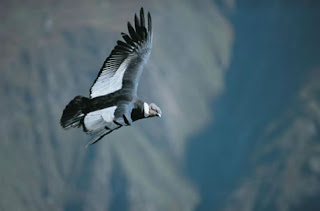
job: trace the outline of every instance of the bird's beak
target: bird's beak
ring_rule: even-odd
[[[159,113],[156,114],[158,115],[156,116],[161,117],[161,114]]]

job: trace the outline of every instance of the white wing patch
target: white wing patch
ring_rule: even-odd
[[[124,73],[126,70],[132,58],[128,57],[121,64],[115,73],[110,70],[106,69],[103,71],[91,89],[91,98],[95,97],[109,94],[121,89],[122,87],[122,81]]]
[[[113,122],[115,116],[114,115],[115,109],[116,111],[117,106],[112,106],[114,107],[110,107],[103,109],[91,112],[86,115],[84,119],[84,123],[86,128],[90,133],[94,133],[105,129],[106,126],[111,129],[114,129],[115,125]]]

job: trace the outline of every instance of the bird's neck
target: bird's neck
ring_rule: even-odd
[[[131,117],[132,121],[134,121],[145,118],[144,113],[144,102],[140,100],[137,100],[134,105],[135,105],[133,109],[132,108]]]

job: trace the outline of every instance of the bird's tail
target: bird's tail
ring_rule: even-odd
[[[72,127],[80,127],[85,115],[83,112],[83,110],[89,100],[90,99],[82,96],[77,96],[66,106],[63,112],[60,122],[61,126],[65,129],[68,129]]]

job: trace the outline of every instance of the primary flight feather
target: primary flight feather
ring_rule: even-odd
[[[84,131],[89,134],[93,135],[93,139],[88,144],[94,144],[106,135],[123,126],[129,126],[134,121],[145,118],[154,117],[161,117],[161,111],[159,107],[152,103],[148,104],[137,97],[137,90],[141,74],[148,59],[152,48],[152,22],[150,13],[148,11],[147,20],[147,26],[145,23],[145,17],[143,8],[140,9],[140,18],[136,14],[134,20],[134,27],[128,21],[128,34],[120,33],[125,41],[119,41],[105,61],[98,74],[90,90],[90,98],[79,96],[75,97],[66,107],[63,112],[60,122],[61,126],[65,129],[82,126]]]

